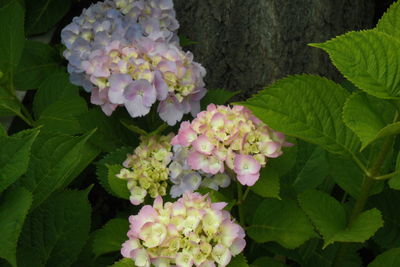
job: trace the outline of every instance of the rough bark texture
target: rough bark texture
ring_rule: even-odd
[[[247,97],[274,81],[289,74],[310,73],[323,75],[336,80],[341,78],[323,51],[307,46],[308,43],[324,41],[351,30],[371,28],[374,17],[374,0],[237,0],[174,0],[177,16],[181,26],[179,34],[200,43],[187,48],[195,54],[195,60],[203,64],[207,70],[206,82],[208,88],[223,88],[243,91],[241,97]]]

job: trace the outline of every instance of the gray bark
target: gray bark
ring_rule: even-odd
[[[339,74],[329,62],[328,56],[321,50],[307,46],[308,43],[322,42],[351,30],[371,28],[374,15],[374,0],[223,0],[174,0],[180,26],[179,34],[200,43],[187,47],[195,54],[195,60],[201,63],[207,70],[206,82],[209,89],[220,88],[243,91],[241,97],[247,97],[276,80],[289,74],[308,73],[323,75],[336,80],[340,80]]]

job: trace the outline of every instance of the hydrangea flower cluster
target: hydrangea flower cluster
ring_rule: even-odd
[[[217,106],[211,103],[205,111],[200,112],[197,116],[191,123],[187,121],[181,123],[179,131],[172,141],[172,145],[179,145],[189,149],[188,160],[188,164],[190,168],[212,174],[223,173],[226,166],[235,172],[238,180],[241,184],[251,186],[258,180],[260,168],[266,164],[268,158],[276,158],[282,154],[281,146],[291,146],[285,140],[284,134],[273,130],[266,125],[253,115],[251,111],[241,106]]]
[[[172,155],[171,150],[171,140],[173,136],[171,134],[167,136],[161,136],[141,137],[141,142],[132,155],[128,155],[128,157],[123,164],[124,167],[116,177],[127,180],[127,186],[131,193],[130,200],[133,205],[140,205],[148,193],[153,198],[166,195],[168,175],[168,170],[167,165],[170,163]]]
[[[223,173],[218,174],[214,175],[208,174],[201,171],[196,171],[191,168],[188,164],[187,160],[189,152],[187,148],[176,144],[173,148],[173,155],[171,164],[169,166],[169,173],[170,181],[174,184],[170,190],[170,195],[174,198],[181,196],[184,192],[189,191],[194,191],[201,187],[206,187],[211,189],[216,190],[220,187],[224,188],[229,186],[231,179],[227,174]]]
[[[182,267],[189,267],[194,266],[205,267],[226,266],[230,261],[232,256],[238,255],[246,246],[244,230],[232,220],[231,215],[223,209],[227,203],[211,203],[210,197],[188,192],[174,203],[168,202],[164,204],[160,196],[155,199],[153,206],[147,205],[143,207],[138,214],[129,218],[130,223],[129,238],[122,246],[121,252],[124,257],[133,259],[137,267],[148,267],[152,264],[157,267],[177,266]]]
[[[193,61],[193,55],[189,52],[183,52],[175,35],[179,25],[176,20],[172,0],[108,0],[93,5],[86,10],[62,31],[62,40],[67,48],[63,54],[69,62],[68,69],[72,83],[82,86],[88,91],[92,93],[91,100],[93,104],[99,105],[108,116],[119,106],[124,105],[132,117],[146,116],[154,102],[159,101],[158,110],[160,117],[170,125],[180,121],[183,115],[190,112],[195,116],[200,110],[199,101],[205,94],[203,78],[206,73],[204,68],[199,64]]]

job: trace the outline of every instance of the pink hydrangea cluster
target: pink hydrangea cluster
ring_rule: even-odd
[[[155,199],[153,206],[147,205],[142,207],[138,215],[130,216],[130,229],[127,235],[129,239],[122,246],[121,252],[124,257],[133,259],[137,267],[148,267],[152,264],[157,267],[165,267],[169,266],[188,267],[194,266],[205,267],[226,266],[230,261],[232,256],[238,255],[244,248],[246,244],[244,239],[245,234],[241,226],[233,221],[228,211],[223,210],[227,203],[212,203],[209,197],[194,193],[186,192],[183,197],[172,203],[168,202],[164,204],[161,197]]]
[[[117,176],[118,178],[126,180],[128,188],[131,193],[130,200],[133,205],[140,205],[148,193],[153,198],[166,195],[168,175],[169,171],[167,166],[170,162],[172,157],[171,146],[170,142],[173,136],[172,134],[165,136],[161,136],[141,137],[141,144],[135,149],[134,154],[128,156],[123,165],[124,167]]]
[[[266,164],[268,158],[276,158],[282,154],[281,146],[287,146],[292,145],[286,142],[284,134],[273,130],[266,125],[252,114],[251,111],[242,106],[217,106],[211,103],[205,111],[200,112],[197,116],[191,123],[187,121],[181,123],[179,131],[172,141],[172,145],[179,145],[189,148],[188,161],[189,166],[193,169],[213,174],[225,172],[225,166],[234,171],[239,182],[244,185],[253,186],[258,179],[260,168]]]
[[[110,115],[117,106],[125,106],[132,118],[146,115],[155,102],[159,100],[158,111],[161,118],[169,124],[173,125],[182,118],[183,114],[190,112],[195,115],[199,110],[199,101],[205,94],[203,78],[206,70],[199,64],[193,61],[193,55],[189,52],[185,53],[181,48],[176,33],[179,25],[176,19],[172,0],[107,0],[95,4],[84,10],[81,16],[74,18],[72,23],[65,27],[62,31],[62,41],[66,47],[64,54],[69,63],[68,68],[71,82],[84,87],[86,91],[92,92],[91,100],[93,104],[100,105],[105,114]]]

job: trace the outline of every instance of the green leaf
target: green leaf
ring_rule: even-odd
[[[399,173],[392,177],[388,182],[388,183],[390,187],[391,188],[396,190],[400,190],[400,152],[399,152],[397,156],[396,164],[395,169],[396,172],[399,172]]]
[[[129,229],[129,220],[125,219],[116,218],[111,220],[106,223],[104,227],[97,232],[94,238],[93,247],[93,251],[96,256],[97,257],[104,254],[117,251],[120,251],[123,242],[127,241],[127,233]]]
[[[0,87],[0,116],[12,116],[16,115],[20,116],[21,115],[20,111],[21,107],[17,98],[4,88]]]
[[[325,151],[318,147],[317,146],[297,176],[293,183],[293,187],[295,188],[297,192],[302,192],[308,189],[313,189],[320,185],[324,180],[328,172],[328,166],[325,155]]]
[[[48,77],[39,87],[38,91],[36,92],[35,97],[33,103],[33,109],[35,117],[39,118],[42,112],[53,103],[59,100],[62,100],[69,97],[79,97],[79,89],[75,86],[70,83],[68,74],[63,72],[57,72]],[[89,129],[95,128],[94,126]]]
[[[39,207],[29,215],[23,229],[19,247],[17,252],[18,258],[18,267],[24,267],[59,266],[70,266],[74,261],[85,244],[89,234],[91,220],[90,216],[91,210],[86,191],[68,191],[53,195]]]
[[[251,267],[267,267],[265,266],[272,267],[283,267],[288,266],[283,263],[276,260],[270,257],[261,257],[257,259],[251,264]]]
[[[0,123],[0,136],[2,137],[3,136],[7,136],[7,132],[3,125]]]
[[[377,139],[384,137],[391,133],[396,134],[400,132],[400,124],[398,123],[388,126],[393,120],[395,112],[395,107],[390,103],[361,92],[358,92],[351,95],[346,102],[343,111],[343,119],[345,123],[360,139],[362,143],[361,150]],[[390,127],[387,129],[383,128]]]
[[[381,254],[374,259],[374,261],[369,264],[368,267],[396,267],[400,266],[400,248],[396,248],[389,250]]]
[[[108,266],[111,267],[136,267],[136,265],[135,265],[133,260],[129,258],[124,258],[120,260],[119,261],[114,263],[115,264]]]
[[[309,239],[316,236],[312,226],[303,212],[296,204],[296,203],[290,200],[264,199],[257,209],[256,209],[252,224],[246,229],[247,235],[257,242],[262,243],[271,241],[275,241],[284,247],[289,249],[293,249],[299,246]],[[293,218],[297,218],[294,221]]]
[[[262,91],[245,102],[238,104],[243,104],[253,111],[254,114],[272,128],[290,135],[321,146],[332,153],[347,154],[352,154],[359,149],[359,140],[345,125],[341,119],[341,115],[344,103],[349,95],[343,87],[331,81],[321,77],[310,75],[297,75],[282,79]]]
[[[32,203],[32,194],[27,190],[21,187],[15,189],[11,191],[7,191],[2,198],[0,205],[0,237],[0,258],[6,259],[12,266],[16,266],[16,252],[17,244],[25,218]]]
[[[133,149],[129,147],[124,147],[119,149],[118,149],[113,152],[106,155],[103,159],[96,163],[96,172],[99,182],[108,193],[116,197],[121,197],[116,193],[114,192],[110,185],[109,180],[109,171],[107,167],[107,165],[120,165],[120,168],[122,168],[122,164],[126,159],[128,154],[132,153]],[[129,198],[130,193],[128,196],[123,199],[129,199]],[[125,189],[126,187],[126,182],[122,180],[121,181],[125,183]],[[115,176],[114,180],[118,179]]]
[[[307,215],[311,220],[324,239],[324,248],[335,241],[346,242],[363,242],[370,238],[384,224],[380,213],[377,209],[373,209],[363,212],[358,216],[350,227],[347,227],[347,221],[345,209],[337,200],[325,193],[314,190],[309,190],[299,195],[298,198],[300,205]]]
[[[227,206],[223,209],[229,211],[233,208],[236,203],[236,201],[230,194],[230,192],[225,191],[225,194],[223,194],[224,190],[222,187],[219,191],[213,190],[215,189],[201,187],[197,190],[196,191],[203,195],[208,194],[208,195],[213,203],[218,202],[226,202],[227,204]],[[225,189],[228,190],[229,190],[229,188]]]
[[[295,138],[289,137],[287,135],[286,140],[289,142],[293,144],[293,146],[287,147],[282,147],[283,154],[277,158],[272,158],[268,159],[268,163],[269,168],[273,168],[274,169],[278,172],[279,176],[282,176],[286,174],[292,169],[295,164],[296,163],[298,150],[297,141]]]
[[[2,153],[0,153],[0,193],[13,183],[22,175],[26,172],[28,167],[30,156],[31,147],[39,132],[37,129],[33,129],[24,132],[22,136],[16,137],[0,136],[0,145]]]
[[[14,77],[15,85],[18,90],[22,90],[37,89],[44,80],[50,75],[54,72],[61,70],[61,63],[62,61],[57,50],[50,46],[46,44],[39,42],[28,40],[26,40],[20,63],[19,64]]]
[[[24,45],[25,39],[23,22],[24,24],[24,11],[20,3],[16,0],[10,1],[0,9],[0,66],[0,70],[4,73],[8,71],[13,73],[19,62],[22,52]]]
[[[280,182],[279,175],[274,169],[269,167],[270,166],[267,166],[261,170],[259,179],[254,186],[251,187],[251,190],[257,194],[265,198],[275,198],[280,199],[279,193],[280,191]]]
[[[396,39],[384,33],[374,30],[357,32],[349,32],[324,43],[318,44],[312,44],[312,46],[321,48],[329,54],[333,63],[343,75],[360,89],[376,97],[389,99],[400,98],[400,75],[397,71],[400,60],[400,42]]]
[[[37,34],[44,33],[51,29],[58,21],[62,19],[69,10],[71,6],[71,1],[67,0],[37,0],[35,1],[25,0],[27,13],[26,16],[26,30],[28,35],[32,35]]]
[[[79,116],[87,111],[87,107],[86,102],[82,97],[76,96],[71,97],[67,97],[58,100],[49,105],[46,109],[44,109],[37,121],[37,125],[43,125],[42,131],[46,131],[57,132],[68,134],[75,134],[82,133],[81,127],[78,116]]]
[[[211,89],[213,90],[208,90],[207,93],[201,101],[201,109],[204,111],[209,104],[221,105],[225,104],[234,96],[240,93],[239,91],[234,92],[222,89]]]
[[[116,175],[120,172],[123,167],[120,165],[117,164],[113,165],[106,165],[108,170],[108,183],[113,193],[120,198],[125,199],[129,199],[130,195],[130,192],[127,187],[127,181],[119,178]]]
[[[397,38],[400,38],[400,2],[396,1],[398,2],[393,3],[390,7],[381,18],[378,22],[376,29]]]
[[[238,254],[240,255],[235,256],[227,266],[228,267],[249,267],[248,263],[247,265],[247,260],[243,254]]]
[[[80,162],[83,148],[85,144],[93,132],[91,132],[79,137],[71,137],[66,135],[48,134],[39,135],[32,148],[32,156],[26,176],[21,182],[34,194],[34,199],[33,208],[35,208],[47,198],[54,191],[63,187],[67,179],[71,179],[71,175]]]

